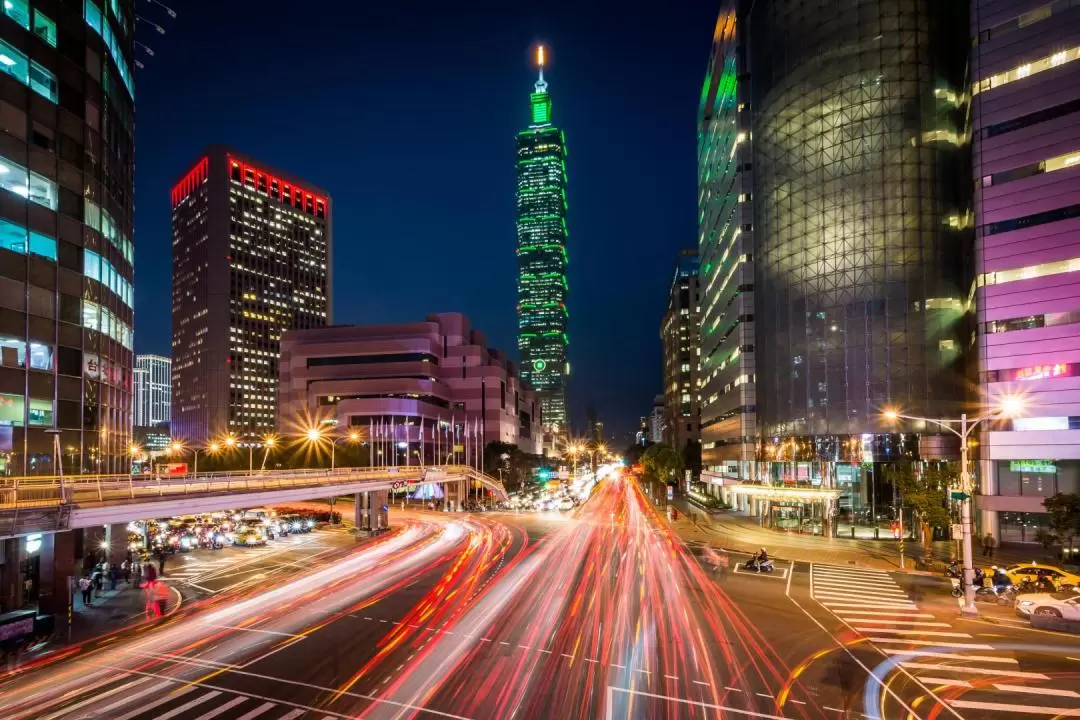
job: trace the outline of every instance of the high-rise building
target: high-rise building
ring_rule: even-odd
[[[697,140],[698,156],[698,252],[700,259],[700,373],[695,393],[699,397],[703,476],[738,479],[752,479],[756,436],[754,273],[753,241],[751,111],[749,101],[749,70],[746,57],[744,23],[737,21],[736,0],[729,0],[718,16],[699,107]]]
[[[157,355],[145,354],[136,356],[135,363],[133,392],[134,396],[133,411],[133,423],[135,427],[150,427],[169,423],[171,418],[171,359]]]
[[[1080,3],[973,1],[971,24],[971,107],[976,239],[976,279],[974,295],[978,319],[979,402],[987,412],[1009,395],[1019,395],[1024,406],[1021,416],[990,426],[979,442],[981,492],[974,496],[981,533],[993,533],[1005,542],[1037,542],[1050,521],[1042,502],[1047,495],[1080,492],[1080,298],[1076,293],[1080,280]]]
[[[566,389],[568,370],[567,255],[566,147],[564,132],[552,124],[551,100],[543,74],[545,49],[539,48],[540,75],[530,99],[531,114],[529,128],[517,134],[517,225],[519,344],[522,377],[537,393],[541,401],[543,425],[547,434],[561,436],[567,433]]]
[[[689,445],[699,440],[699,407],[698,380],[700,305],[699,282],[699,260],[696,249],[687,249],[680,253],[669,292],[668,309],[661,322],[661,336],[663,351],[664,397],[666,425],[663,439],[680,453]]]
[[[56,448],[59,444],[65,472],[125,472],[131,435],[132,330],[133,326],[134,87],[133,72],[135,10],[133,0],[31,3],[26,0],[5,1],[0,22],[0,421],[0,474],[57,474]]]
[[[284,330],[322,327],[330,322],[331,199],[325,191],[230,149],[212,145],[172,189],[173,247],[173,373],[172,436],[187,442],[199,442],[229,433],[240,442],[255,442],[275,428],[280,340]]]
[[[664,442],[666,422],[665,396],[662,394],[654,397],[652,410],[648,418],[648,431],[647,435],[649,442],[654,443]]]
[[[755,0],[735,22],[748,22],[753,185],[756,408],[761,440],[757,452],[760,479],[815,487],[841,485],[841,519],[877,516],[892,496],[874,465],[899,459],[928,460],[957,457],[955,437],[929,423],[887,421],[885,409],[931,418],[956,418],[968,393],[962,350],[971,343],[971,328],[964,309],[971,290],[972,238],[968,150],[959,99],[964,96],[967,44],[958,40],[966,30],[966,5],[918,0],[838,0],[823,4],[791,0]],[[831,516],[828,497],[811,516]]]

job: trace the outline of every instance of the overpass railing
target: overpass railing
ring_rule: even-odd
[[[263,492],[293,488],[326,488],[331,491],[333,486],[365,480],[409,483],[454,481],[464,478],[480,482],[505,498],[505,492],[500,482],[468,466],[385,466],[360,468],[314,469],[217,472],[181,475],[87,475],[56,477],[31,476],[0,479],[0,512],[78,506],[89,506],[192,495],[227,494],[241,492]]]

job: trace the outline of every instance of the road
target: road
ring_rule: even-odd
[[[700,547],[686,546],[630,481],[609,480],[573,515],[394,513],[395,532],[359,543],[344,535],[313,538],[229,564],[212,555],[175,563],[169,573],[198,597],[170,619],[82,646],[67,656],[7,679],[0,690],[0,718],[109,718],[113,720],[254,720],[409,717],[430,718],[956,718],[1080,716],[1080,641],[1041,635],[1007,624],[960,620],[936,579],[837,565],[780,562],[774,575],[747,574],[733,555],[724,580],[703,569]]]

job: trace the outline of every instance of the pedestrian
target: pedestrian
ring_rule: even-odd
[[[84,607],[88,608],[92,607],[92,584],[90,578],[85,575],[79,579],[79,586],[81,593]]]
[[[163,581],[155,584],[153,592],[153,600],[155,607],[157,617],[164,617],[169,591],[167,586]]]
[[[160,550],[158,554],[158,576],[163,577],[165,576],[165,568],[166,556],[164,550]]]
[[[157,578],[157,573],[154,564],[151,562],[147,562],[144,567],[144,571],[147,585],[148,588],[152,587]]]
[[[108,576],[110,587],[110,591],[115,591],[117,584],[119,575],[117,567],[115,564],[111,564],[109,569]]]
[[[137,589],[141,586],[141,562],[137,557],[132,560],[130,567],[133,587]]]
[[[126,584],[130,584],[131,576],[131,559],[125,559],[121,566],[121,573],[123,580]]]
[[[100,566],[95,567],[90,579],[91,581],[94,597],[100,597],[103,586],[103,577]]]
[[[983,552],[983,557],[993,558],[994,547],[995,545],[995,540],[992,534],[988,532],[984,536],[982,540]]]

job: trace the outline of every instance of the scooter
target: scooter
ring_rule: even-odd
[[[980,587],[976,589],[975,598],[975,602],[980,602],[995,603],[1001,605],[1012,605],[1016,595],[1016,590],[1013,585],[995,586],[992,585],[987,587]]]
[[[760,563],[756,557],[750,560],[743,566],[745,570],[759,572],[773,572],[775,569],[772,559],[767,559]]]

